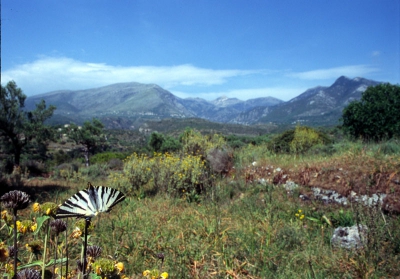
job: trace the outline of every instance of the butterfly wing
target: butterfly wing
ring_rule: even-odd
[[[57,211],[56,218],[60,218],[75,217],[79,218],[92,217],[96,216],[99,212],[109,212],[113,206],[125,199],[125,196],[119,191],[115,189],[109,187],[101,186],[94,186],[88,183],[88,189],[79,191],[78,193],[74,195],[66,201],[59,207]]]
[[[95,209],[92,202],[90,198],[90,194],[88,190],[81,190],[66,201],[57,209],[56,217],[59,218],[75,217],[80,218],[94,216],[95,212]]]
[[[125,199],[125,196],[119,191],[113,188],[103,186],[99,186],[95,188],[97,188],[98,206],[98,212],[108,212],[117,204]]]

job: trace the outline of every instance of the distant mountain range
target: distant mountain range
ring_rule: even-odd
[[[106,124],[107,128],[133,128],[148,120],[159,120],[169,118],[200,118],[215,122],[250,125],[267,123],[284,124],[303,121],[305,125],[315,125],[324,126],[337,124],[344,107],[353,100],[358,100],[367,87],[379,84],[379,82],[362,78],[356,78],[352,79],[342,76],[335,81],[330,87],[319,86],[308,90],[287,102],[271,97],[265,97],[243,101],[235,98],[221,97],[213,101],[209,101],[199,98],[190,98],[182,99],[155,84],[143,84],[134,82],[126,83],[120,83],[92,89],[72,91],[70,90],[56,91],[28,97],[25,103],[26,108],[30,110],[35,108],[35,104],[44,99],[47,105],[53,105],[57,107],[52,118],[53,123],[63,124],[73,122],[78,124],[93,117],[98,118]]]

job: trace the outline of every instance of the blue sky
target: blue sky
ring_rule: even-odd
[[[351,78],[360,77],[396,84],[400,84],[400,0],[230,0],[70,0],[66,1],[44,0],[1,0],[1,81],[3,85],[10,80],[14,80],[27,96],[62,89],[87,89],[122,82],[156,83],[179,97],[199,97],[210,100],[223,96],[244,100],[252,98],[272,96],[286,101],[317,85],[330,86],[341,74]]]

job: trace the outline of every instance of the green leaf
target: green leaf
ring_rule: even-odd
[[[43,261],[34,261],[32,263],[20,266],[18,266],[18,269],[22,269],[32,267],[34,266],[38,266],[42,267],[43,265]],[[55,264],[66,263],[67,259],[68,258],[61,258],[63,259],[58,259],[55,261],[54,259],[50,260],[46,265],[45,263],[45,267],[47,267],[51,266]]]
[[[51,217],[46,215],[44,216],[39,217],[36,219],[37,223],[37,228],[35,232],[32,234],[37,235],[41,228],[44,222],[50,218]]]
[[[318,219],[313,217],[306,217],[306,219],[307,219],[314,222],[319,223],[321,223],[321,220]]]

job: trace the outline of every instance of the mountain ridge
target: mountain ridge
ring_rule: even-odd
[[[359,99],[368,86],[377,85],[379,82],[359,77],[351,79],[341,75],[331,86],[317,86],[309,89],[297,96],[286,102],[270,96],[245,100],[223,96],[211,101],[197,97],[187,98],[181,98],[174,95],[170,92],[155,84],[145,84],[134,82],[118,83],[92,89],[78,90],[61,90],[49,92],[26,98],[26,109],[35,109],[35,104],[44,99],[48,105],[52,104],[57,107],[54,113],[55,122],[62,124],[72,122],[80,123],[91,118],[124,119],[123,123],[127,123],[124,128],[132,128],[131,123],[149,120],[159,120],[167,118],[200,118],[214,122],[251,125],[255,124],[304,122],[311,125],[336,125],[343,109],[350,101]]]

